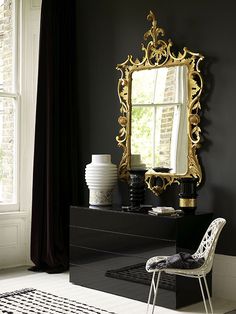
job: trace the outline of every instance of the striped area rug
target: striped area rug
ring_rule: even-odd
[[[35,313],[40,314],[64,314],[68,313],[73,314],[116,314],[113,312],[111,312],[73,300],[58,296],[32,288],[24,289],[0,294],[0,313],[9,314],[31,314]]]

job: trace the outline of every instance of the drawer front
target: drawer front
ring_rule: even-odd
[[[77,246],[72,246],[71,244],[70,249],[70,263],[76,265],[85,266],[83,267],[98,269],[106,272],[110,270],[117,269],[130,266],[131,269],[133,265],[144,264],[146,263],[146,259],[140,257],[134,256],[127,256],[119,254],[114,254],[110,252],[95,250],[90,248],[86,248]],[[143,268],[143,269],[145,273],[145,269]]]
[[[150,256],[159,255],[165,255],[174,254],[176,251],[175,241],[170,241],[146,237],[136,236],[138,235],[123,234],[114,232],[110,232],[102,230],[98,230],[70,226],[70,244],[76,246],[91,248],[97,250],[107,251],[119,254],[134,256],[137,256],[148,259]]]
[[[144,302],[146,302],[148,298],[149,286],[142,284],[124,280],[120,280],[115,278],[107,277],[103,271],[97,269],[91,268],[86,268],[82,266],[74,265],[70,265],[70,282],[82,286],[93,289],[121,296],[128,298],[135,299]],[[173,298],[175,298],[174,294],[172,291]]]
[[[178,219],[182,218],[164,217],[156,217],[149,215],[133,213],[122,212],[110,210],[100,210],[87,208],[77,207],[71,207],[70,214],[70,226],[78,226],[86,228],[96,229],[122,233],[134,235],[144,236],[163,239],[170,240],[176,240],[176,228]]]
[[[148,298],[150,284],[142,284],[141,282],[137,282],[126,279],[115,278],[106,275],[106,271],[97,268],[91,267],[85,267],[80,265],[76,265],[72,264],[70,267],[70,282],[82,286],[117,295],[141,301],[146,303]],[[159,305],[174,309],[176,308],[176,295],[175,291],[168,290],[159,288],[158,303]]]

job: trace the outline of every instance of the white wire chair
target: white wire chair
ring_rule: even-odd
[[[151,273],[153,273],[149,294],[148,301],[147,310],[147,314],[149,313],[149,309],[152,292],[154,292],[153,300],[152,305],[152,309],[151,313],[154,314],[156,300],[161,273],[164,272],[170,274],[177,275],[194,278],[198,279],[200,287],[206,314],[209,314],[208,309],[201,279],[203,278],[203,282],[204,282],[211,312],[213,314],[213,309],[210,295],[206,279],[206,274],[210,272],[212,268],[215,250],[220,233],[226,222],[226,220],[222,218],[218,218],[212,221],[204,235],[200,244],[196,252],[191,256],[195,259],[203,258],[204,260],[203,264],[199,267],[194,269],[187,269],[165,268],[160,269],[156,268],[149,268],[153,263],[157,263],[162,260],[167,258],[169,256],[156,256],[149,259],[146,264],[146,270]],[[155,276],[158,272],[157,278],[155,284]]]

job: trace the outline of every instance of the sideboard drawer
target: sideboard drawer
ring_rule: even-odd
[[[71,207],[70,224],[72,226],[78,226],[86,228],[96,229],[127,234],[141,236],[157,238],[162,239],[172,240],[176,240],[176,221],[180,218],[166,217],[154,217],[150,215],[144,214],[137,214],[119,211],[109,210],[104,209],[104,210],[88,208],[80,208],[78,212],[78,207]]]
[[[175,241],[171,240],[164,240],[155,238],[147,237],[136,236],[136,235],[125,234],[95,229],[97,230],[80,227],[71,226],[70,231],[70,244],[77,246],[85,247],[97,250],[101,250],[121,254],[139,256],[147,259],[151,256],[160,254],[158,253],[166,251],[167,256],[170,252],[174,252],[176,250],[175,245]]]

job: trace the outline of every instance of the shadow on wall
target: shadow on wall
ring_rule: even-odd
[[[211,71],[211,67],[212,67],[214,63],[217,63],[217,59],[212,57],[205,57],[202,64],[201,68],[201,72],[203,80],[203,90],[200,101],[201,101],[201,117],[202,139],[204,142],[202,149],[206,151],[209,151],[209,147],[211,144],[211,142],[206,132],[207,126],[211,124],[210,120],[206,117],[206,112],[210,111],[209,103],[211,103],[211,98],[214,92],[215,86],[215,82],[214,77]]]
[[[227,223],[222,233],[222,237],[220,237],[219,242],[217,248],[217,253],[231,255],[235,255],[235,251],[234,246],[230,240],[232,240],[233,236],[236,232],[236,213],[233,209],[236,207],[235,200],[235,196],[227,190],[223,188],[215,185],[212,189],[212,193],[213,197],[212,206],[214,213],[214,217],[222,217],[226,219]]]
[[[201,160],[201,152],[209,152],[212,144],[212,139],[209,138],[208,131],[209,125],[211,125],[211,121],[208,117],[210,116],[207,114],[210,110],[209,104],[215,88],[215,82],[214,77],[211,71],[211,68],[213,64],[217,63],[217,59],[212,57],[205,57],[205,58],[202,63],[201,70],[201,72],[203,80],[203,91],[200,99],[201,105],[201,120],[200,124],[201,130],[201,141],[202,145],[199,151],[199,161],[202,171],[202,181],[201,186],[205,184],[206,173],[204,167],[204,165]]]

